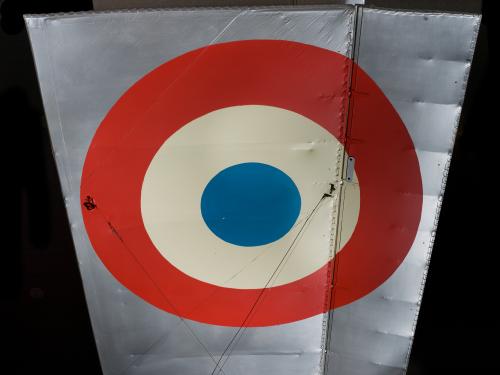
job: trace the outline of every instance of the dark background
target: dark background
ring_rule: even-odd
[[[2,236],[4,240],[0,250],[0,372],[6,374],[101,374],[62,196],[53,159],[29,43],[22,18],[22,13],[43,13],[92,9],[92,2],[81,0],[55,1],[1,0],[0,57],[0,124],[3,135],[1,150],[3,198],[0,202],[3,214]],[[499,27],[492,20],[493,10],[491,1],[482,4],[483,18],[443,205],[408,372],[409,375],[459,373],[484,374],[500,368],[497,355],[500,317],[495,302],[500,294],[498,289],[500,248],[496,242],[498,215],[496,203],[498,170],[493,156],[497,143],[496,138],[498,98],[493,80],[492,30]],[[472,1],[437,1],[445,9],[467,10]],[[419,1],[372,1],[387,6],[414,6]],[[421,8],[431,8],[429,1],[421,1]]]

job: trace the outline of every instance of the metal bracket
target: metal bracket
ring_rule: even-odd
[[[347,182],[352,182],[354,177],[354,172],[355,158],[351,156],[349,156],[347,160],[346,169],[346,178]]]

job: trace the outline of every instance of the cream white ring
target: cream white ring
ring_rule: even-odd
[[[141,209],[143,221],[147,232],[155,246],[165,259],[184,273],[198,280],[227,288],[256,289],[264,287],[305,223],[306,218],[333,182],[337,155],[343,152],[343,147],[336,138],[319,125],[304,116],[288,110],[268,106],[249,105],[224,108],[204,115],[185,125],[165,141],[150,163],[143,182],[141,196]],[[288,233],[278,240],[262,246],[242,247],[225,242],[212,233],[203,220],[200,210],[200,200],[207,183],[223,169],[238,164],[249,162],[264,163],[278,168],[292,178],[301,195],[301,211],[296,223]],[[334,199],[324,199],[316,212],[307,223],[286,260],[286,264],[271,282],[273,286],[286,284],[302,278],[314,272],[325,264],[330,258]],[[355,189],[346,196],[341,241],[341,247],[348,241],[354,229],[359,212],[359,189]]]

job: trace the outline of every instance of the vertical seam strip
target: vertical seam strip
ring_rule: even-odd
[[[324,311],[322,326],[322,333],[321,346],[322,352],[320,364],[320,374],[324,374],[328,373],[329,355],[331,351],[333,334],[333,310],[331,310],[335,296],[334,290],[335,282],[335,274],[339,267],[337,254],[340,248],[341,217],[343,202],[342,198],[345,192],[343,183],[345,176],[345,168],[347,155],[347,145],[349,124],[350,120],[351,96],[354,72],[354,66],[353,62],[355,58],[357,42],[358,17],[362,8],[356,5],[352,8],[353,10],[349,18],[346,45],[347,54],[344,65],[343,88],[343,102],[338,117],[341,129],[340,133],[344,138],[344,145],[343,150],[339,148],[336,157],[335,180],[337,187],[336,199],[332,211],[332,217],[330,239],[330,251],[326,277]]]

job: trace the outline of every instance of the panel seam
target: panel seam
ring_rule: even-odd
[[[355,5],[353,13],[349,20],[347,27],[348,31],[347,51],[347,55],[344,66],[344,75],[343,79],[344,85],[343,95],[345,99],[340,111],[339,116],[341,130],[340,134],[344,137],[343,141],[344,145],[343,150],[339,149],[336,158],[335,181],[338,185],[337,190],[337,198],[332,211],[332,218],[330,238],[330,250],[326,281],[325,307],[322,329],[322,354],[320,366],[320,374],[327,374],[329,362],[329,353],[331,353],[333,334],[333,310],[335,295],[335,274],[339,267],[337,254],[340,247],[341,223],[341,216],[343,204],[342,198],[345,191],[344,183],[346,159],[348,155],[347,151],[350,114],[352,107],[351,101],[352,97],[352,88],[354,80],[354,71],[358,40],[358,30],[359,22],[358,18],[362,17],[362,6]]]

